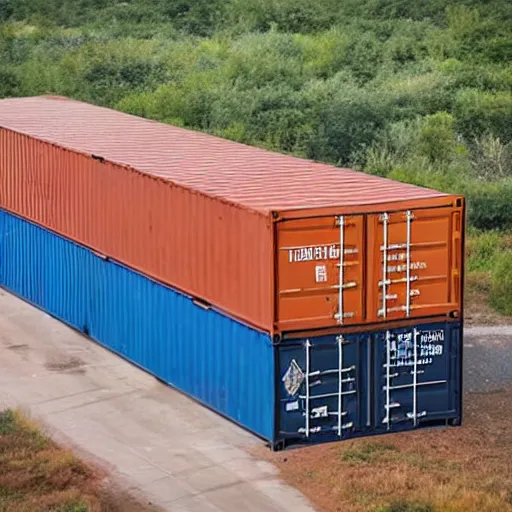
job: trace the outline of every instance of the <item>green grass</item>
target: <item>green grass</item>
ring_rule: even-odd
[[[88,512],[89,510],[88,506],[86,504],[82,503],[78,503],[74,504],[67,504],[60,507],[56,509],[56,512]]]
[[[476,294],[480,301],[487,302],[498,312],[507,316],[512,316],[512,236],[509,232],[489,231],[479,231],[470,229],[468,234],[467,247],[467,271],[468,297],[473,301]]]
[[[371,463],[377,461],[390,454],[390,452],[398,452],[399,450],[397,447],[391,444],[377,443],[366,443],[354,448],[343,450],[340,456],[342,461],[354,463]]]
[[[433,506],[429,504],[415,503],[409,503],[404,501],[400,501],[384,507],[379,508],[376,512],[436,512]]]
[[[104,474],[78,458],[70,451],[62,448],[55,443],[43,432],[39,426],[20,411],[8,409],[0,412],[0,512],[90,512],[97,511],[120,512],[140,512],[152,510],[154,508],[135,502],[130,495],[103,487],[102,481]]]
[[[38,427],[18,411],[7,410],[0,412],[0,511],[5,512],[29,512],[42,511],[69,512],[87,512],[90,505],[95,506],[100,502],[97,495],[99,490],[95,483],[96,477],[90,468],[74,457],[72,453],[61,449],[42,433]]]
[[[491,231],[483,232],[474,230],[470,230],[468,234],[467,247],[467,270],[470,272],[488,272],[492,271],[500,255],[512,246],[512,237],[498,231]]]
[[[491,303],[496,310],[501,313],[508,316],[512,316],[512,251],[508,250],[497,256],[492,273],[491,292]]]
[[[16,428],[16,424],[14,412],[11,410],[8,410],[0,412],[0,435],[4,436],[12,433]]]

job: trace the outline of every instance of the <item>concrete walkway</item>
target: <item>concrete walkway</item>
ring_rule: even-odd
[[[173,512],[308,512],[313,510],[300,493],[280,482],[272,465],[249,456],[245,449],[263,443],[234,425],[163,384],[40,311],[0,290],[0,408],[21,406],[43,422],[58,440],[64,440],[111,471],[111,478],[147,501]]]
[[[512,386],[512,326],[475,326],[464,329],[464,388],[467,393],[485,393]]]

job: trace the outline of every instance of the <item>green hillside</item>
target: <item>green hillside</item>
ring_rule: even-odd
[[[54,93],[112,107],[151,118],[213,133],[227,138],[448,191],[465,193],[469,201],[469,220],[473,235],[472,252],[481,256],[470,265],[488,273],[493,268],[506,269],[503,258],[512,260],[503,236],[497,235],[498,244],[489,244],[489,236],[481,231],[512,230],[512,2],[497,0],[427,0],[417,3],[407,0],[118,0],[0,0],[0,96]]]

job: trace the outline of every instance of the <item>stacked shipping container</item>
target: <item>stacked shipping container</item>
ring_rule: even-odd
[[[0,100],[0,283],[168,382],[277,445],[284,442],[323,440],[460,420],[462,283],[464,219],[463,198],[270,152],[65,99],[46,97]]]

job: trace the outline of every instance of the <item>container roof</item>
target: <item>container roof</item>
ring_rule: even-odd
[[[147,174],[159,177],[176,184],[262,212],[295,210],[309,208],[349,207],[437,197],[446,195],[439,192],[354,171],[281,154],[230,141],[209,135],[164,124],[66,98],[42,96],[42,97],[0,99],[0,127],[8,129],[76,151],[101,157],[110,162],[128,166]]]

